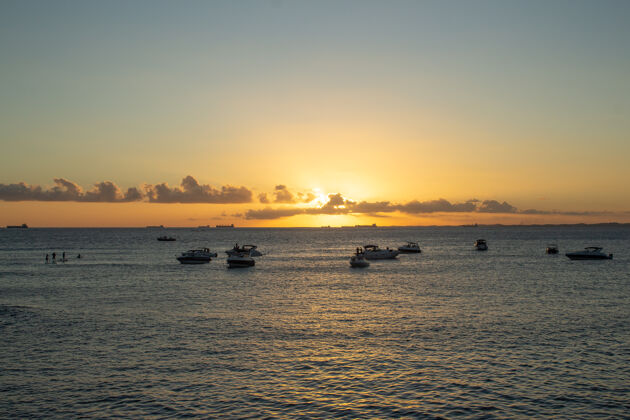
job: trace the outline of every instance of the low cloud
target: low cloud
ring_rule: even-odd
[[[546,211],[531,209],[520,211],[514,206],[505,201],[489,200],[481,201],[477,199],[471,199],[464,202],[452,203],[445,199],[422,201],[415,200],[405,203],[393,203],[388,201],[370,202],[365,201],[357,202],[344,198],[341,194],[328,194],[328,201],[320,207],[296,208],[277,208],[267,207],[261,210],[249,210],[243,215],[247,219],[276,219],[303,214],[308,215],[330,215],[351,214],[356,215],[361,214],[382,217],[389,213],[398,212],[415,215],[421,214],[426,215],[441,213],[485,213],[508,214],[526,214],[530,215],[543,214],[570,215],[591,215],[602,214],[602,212],[588,212]]]
[[[345,197],[340,193],[328,194],[326,203],[316,207],[303,206],[318,198],[311,192],[291,192],[286,185],[278,184],[272,193],[260,193],[257,197],[259,202],[265,204],[278,203],[279,207],[266,207],[262,209],[251,209],[233,216],[253,220],[270,220],[301,215],[369,215],[375,217],[384,217],[395,212],[413,215],[429,215],[443,213],[479,213],[541,215],[590,216],[614,214],[606,211],[590,212],[528,209],[520,210],[506,201],[470,199],[462,202],[451,202],[443,198],[425,201],[414,200],[404,203],[395,203],[388,201],[366,201],[356,202]],[[166,182],[154,185],[145,185],[141,188],[131,187],[124,191],[111,181],[103,181],[92,185],[87,191],[74,182],[63,178],[54,178],[52,186],[46,187],[21,182],[12,184],[0,184],[0,201],[84,202],[117,203],[133,202],[166,203],[192,203],[233,204],[250,203],[254,201],[254,195],[248,187],[227,185],[219,187],[199,183],[193,176],[186,176],[179,186],[170,187]]]
[[[303,203],[308,203],[312,201],[316,198],[315,194],[314,194],[310,192],[304,193],[299,192],[296,194],[298,200]]]
[[[269,220],[276,219],[293,216],[305,213],[306,209],[294,208],[275,208],[268,207],[258,210],[249,210],[243,215],[245,219],[264,220]]]
[[[476,200],[471,200],[461,203],[452,203],[444,199],[439,199],[437,200],[433,200],[421,202],[416,200],[407,203],[394,206],[394,208],[402,212],[410,214],[432,213],[441,212],[472,212],[477,211],[477,207]]]
[[[293,194],[289,191],[285,185],[277,185],[273,193],[275,197],[274,199],[274,203],[295,203],[296,200]]]
[[[248,203],[252,201],[252,194],[250,190],[244,187],[223,186],[218,189],[207,185],[201,185],[191,176],[187,176],[182,180],[181,187],[170,187],[165,183],[144,186],[144,192],[135,187],[128,188],[124,194],[117,185],[109,180],[94,184],[90,190],[84,191],[78,184],[63,178],[54,178],[54,186],[47,188],[36,185],[29,185],[23,182],[15,184],[0,184],[0,200],[7,201],[63,201],[86,202],[106,202],[115,203],[141,201],[145,199],[153,203]]]
[[[214,203],[218,204],[237,203],[247,203],[252,202],[252,192],[245,187],[223,186],[218,189],[208,185],[199,184],[197,180],[191,176],[187,176],[182,181],[180,187],[169,187],[167,183],[163,183],[155,185],[145,185],[145,192],[149,202],[156,203]]]
[[[501,203],[495,200],[485,200],[481,204],[477,209],[478,212],[487,213],[517,213],[518,209],[506,202]]]
[[[353,204],[353,202],[345,199],[340,193],[336,193],[338,194],[329,194],[328,197],[328,201],[325,205],[325,207],[334,207],[345,206],[351,204]]]
[[[34,186],[21,182],[17,184],[0,184],[0,200],[9,201],[64,201],[87,202],[126,202],[139,201],[143,199],[142,193],[136,188],[129,188],[124,194],[117,185],[110,181],[105,181],[95,184],[92,188],[85,193],[78,184],[63,178],[55,178],[53,186],[47,189],[40,186]]]
[[[274,191],[270,193],[262,193],[258,194],[258,201],[263,204],[275,203],[280,204],[287,204],[308,203],[317,198],[316,195],[311,192],[293,192],[284,184],[275,185]]]
[[[519,214],[532,215],[553,215],[576,216],[593,216],[597,215],[614,214],[609,211],[581,211],[583,212],[573,211],[551,210],[551,211],[532,209],[525,209],[527,210],[518,211]],[[622,214],[629,212],[621,212]]]
[[[266,204],[270,202],[268,197],[267,194],[268,193],[261,193],[257,195],[260,203]]]

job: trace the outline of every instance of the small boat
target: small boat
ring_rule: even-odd
[[[558,254],[559,250],[557,245],[555,244],[549,244],[546,249],[546,254]]]
[[[475,241],[474,247],[479,251],[484,251],[488,250],[488,247],[485,239],[479,239]]]
[[[365,254],[361,248],[357,248],[356,254],[351,257],[349,262],[351,267],[356,268],[362,268],[367,267],[371,264],[365,258]]]
[[[209,263],[212,257],[216,257],[218,255],[215,253],[211,253],[208,248],[202,248],[204,249],[189,250],[181,254],[177,259],[181,264],[200,264]]]
[[[587,247],[582,251],[577,251],[564,254],[572,260],[599,260],[612,259],[614,254],[606,254],[602,252],[603,247]]]
[[[217,228],[233,228],[235,227],[234,224],[220,225],[221,224],[214,226]]]
[[[365,258],[369,260],[386,259],[395,259],[399,253],[399,251],[388,248],[384,249],[380,249],[377,245],[364,245],[364,254]]]
[[[173,237],[161,236],[156,239],[159,241],[176,241],[176,238]]]
[[[417,242],[412,242],[410,241],[406,243],[408,244],[402,246],[398,248],[398,251],[402,253],[421,253],[421,250]]]
[[[255,266],[255,260],[247,253],[233,253],[228,256],[227,260],[228,268],[237,268]]]
[[[257,250],[257,246],[255,245],[244,245],[240,247],[238,246],[240,245],[236,244],[235,245],[231,250],[227,250],[225,251],[228,256],[235,254],[242,254],[240,253],[246,254],[252,257],[256,257],[264,255],[263,254]]]

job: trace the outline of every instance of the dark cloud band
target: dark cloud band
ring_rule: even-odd
[[[413,215],[441,213],[482,213],[509,214],[584,215],[596,215],[602,213],[596,212],[585,212],[541,211],[532,209],[521,211],[507,202],[501,202],[494,200],[487,200],[483,201],[472,199],[462,203],[452,203],[444,199],[433,200],[420,202],[416,200],[400,204],[392,203],[388,201],[374,202],[355,202],[344,198],[339,194],[329,194],[327,203],[320,207],[300,208],[274,208],[268,207],[257,210],[248,210],[244,215],[245,219],[269,220],[301,215],[311,215],[368,214],[374,216],[380,216],[384,214],[398,212]]]
[[[123,193],[117,185],[110,181],[106,181],[95,184],[92,189],[85,191],[74,182],[61,178],[54,179],[54,186],[47,188],[29,185],[23,182],[15,184],[0,184],[0,200],[9,201],[62,201],[85,202],[106,202],[115,203],[141,201],[146,200],[153,203],[212,203],[223,204],[252,202],[253,193],[245,187],[223,186],[219,188],[200,184],[191,176],[187,176],[182,181],[180,187],[171,187],[164,183],[154,185],[146,185],[141,189],[135,187],[129,188]]]
[[[199,183],[193,176],[186,176],[179,186],[171,187],[166,183],[154,185],[145,185],[141,188],[132,187],[123,192],[117,185],[110,181],[104,181],[93,185],[90,190],[84,191],[78,184],[63,178],[56,178],[52,187],[47,188],[22,182],[15,184],[0,184],[0,201],[57,201],[118,203],[146,201],[150,203],[194,203],[233,204],[252,203],[254,197],[252,191],[243,186],[236,187],[228,185],[217,188]],[[387,201],[369,202],[365,201],[357,202],[347,199],[338,193],[328,195],[326,204],[315,207],[305,207],[287,206],[275,208],[251,209],[237,216],[252,220],[270,220],[301,215],[316,215],[365,214],[382,217],[387,214],[396,212],[413,215],[440,213],[490,213],[501,214],[586,216],[604,214],[608,212],[592,212],[550,211],[532,209],[520,210],[505,201],[471,199],[461,203],[452,203],[444,199],[421,201],[415,200],[405,203],[394,203]],[[258,202],[266,204],[272,203],[286,204],[309,203],[316,199],[312,193],[292,192],[283,184],[276,186],[272,193],[262,193],[258,195]]]

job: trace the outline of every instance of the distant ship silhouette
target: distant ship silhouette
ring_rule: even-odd
[[[8,225],[7,228],[13,228],[24,229],[28,228],[27,224],[23,224],[21,225]]]

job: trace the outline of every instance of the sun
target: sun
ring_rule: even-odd
[[[315,198],[308,203],[307,203],[309,206],[322,207],[329,201],[328,194],[325,193],[320,190],[322,189],[317,188],[313,188],[313,193],[315,197]]]

